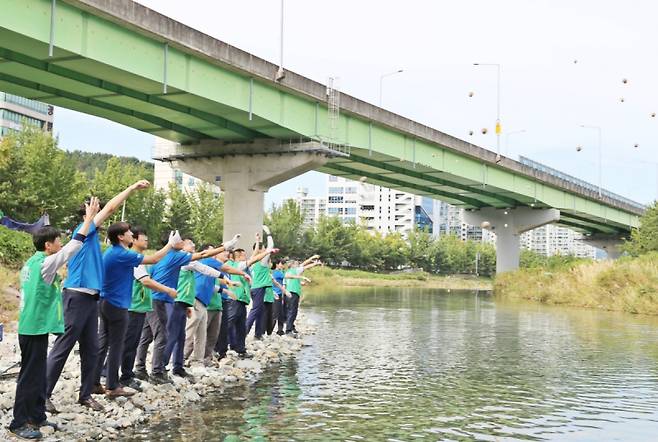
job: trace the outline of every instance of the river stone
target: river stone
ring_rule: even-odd
[[[54,429],[52,427],[48,426],[45,426],[40,428],[40,432],[44,435],[49,435],[54,433]]]
[[[195,402],[201,399],[201,398],[198,393],[197,394],[194,390],[190,390],[184,394],[184,398],[188,401]]]
[[[125,404],[128,400],[128,398],[123,396],[115,398],[115,402],[120,405],[121,405]]]
[[[227,375],[229,376],[225,376],[224,381],[228,383],[232,383],[237,382],[238,379],[235,376],[231,375]]]
[[[236,367],[240,369],[249,370],[261,370],[261,365],[259,362],[252,360],[241,360],[237,362]]]

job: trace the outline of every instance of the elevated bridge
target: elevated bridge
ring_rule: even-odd
[[[0,0],[0,90],[108,119],[177,143],[159,155],[189,173],[213,182],[219,177],[226,196],[225,236],[240,231],[251,239],[251,231],[259,230],[263,212],[263,194],[269,187],[311,169],[355,179],[365,177],[372,183],[438,199],[465,208],[469,222],[487,227],[497,233],[498,271],[510,270],[518,265],[518,235],[524,231],[548,223],[557,223],[588,233],[601,244],[609,242],[610,247],[637,225],[644,208],[636,203],[578,181],[530,163],[504,158],[497,161],[497,154],[347,95],[339,94],[324,85],[289,71],[279,79],[277,66],[129,0]]]

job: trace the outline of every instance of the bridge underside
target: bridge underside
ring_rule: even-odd
[[[53,54],[49,57],[51,0],[0,1],[0,90],[108,119],[163,138],[189,145],[211,140],[242,143],[278,140],[283,143],[327,140],[332,135],[325,102],[315,97],[304,96],[272,81],[249,74],[176,44],[155,38],[146,31],[115,23],[66,2],[57,2],[53,33]],[[556,208],[561,211],[560,224],[585,232],[622,236],[638,223],[638,215],[514,172],[447,147],[354,114],[342,113],[338,125],[340,143],[349,147],[351,156],[332,158],[317,170],[354,179],[366,178],[368,182],[442,200],[466,209],[527,207],[539,209]]]

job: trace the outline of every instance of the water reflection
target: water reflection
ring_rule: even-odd
[[[251,439],[298,440],[409,440],[420,438],[435,440],[651,440],[658,429],[658,393],[656,374],[658,323],[655,319],[587,310],[561,309],[535,305],[498,303],[483,293],[409,289],[393,290],[379,288],[338,293],[314,294],[303,307],[319,325],[319,333],[297,359],[271,369],[256,385],[233,389],[205,403],[203,408],[138,431],[133,438],[153,440],[242,440]]]

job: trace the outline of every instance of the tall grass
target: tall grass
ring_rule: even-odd
[[[408,287],[431,288],[460,289],[476,289],[487,290],[491,289],[491,280],[487,278],[477,278],[471,275],[440,276],[421,271],[417,272],[389,273],[376,273],[359,270],[337,269],[326,267],[316,267],[304,273],[313,281],[310,287],[327,288],[332,286],[339,287],[365,287],[369,286],[386,287]]]
[[[525,299],[550,304],[575,306],[653,315],[658,314],[658,253],[652,253],[635,258],[627,257],[614,261],[575,263],[552,269],[539,268],[525,269],[498,275],[494,282],[494,294],[505,299]]]

